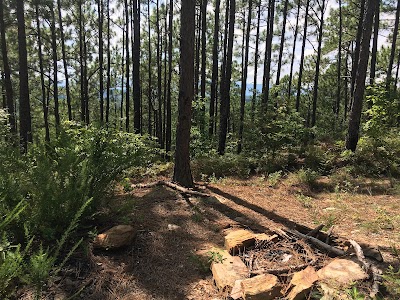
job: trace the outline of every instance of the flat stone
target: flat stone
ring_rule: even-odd
[[[275,299],[281,295],[281,287],[277,277],[273,275],[269,274],[263,274],[254,277],[242,280],[241,285],[242,287],[243,299],[248,300],[266,300]]]
[[[358,264],[348,259],[334,259],[326,266],[318,271],[317,274],[322,282],[331,282],[336,285],[348,285],[352,283],[357,281],[366,279],[369,277]]]
[[[293,286],[287,298],[289,300],[301,300],[306,299],[309,292],[314,283],[319,279],[317,273],[313,267],[311,265],[305,269],[301,271],[294,274],[289,285]]]
[[[236,256],[232,256],[226,251],[224,250],[220,252],[221,256],[221,261],[213,261],[211,265],[211,269],[213,276],[214,281],[217,287],[220,291],[224,291],[233,287],[236,281],[236,280],[245,279],[248,275],[248,270],[246,266],[240,258]]]
[[[97,248],[110,249],[115,249],[123,247],[131,244],[136,234],[136,230],[132,226],[128,225],[118,225],[97,236],[94,241],[93,246]]]
[[[245,248],[254,245],[256,236],[257,235],[253,232],[248,230],[242,229],[238,229],[240,230],[236,230],[232,231],[225,236],[225,249],[229,252],[234,255],[238,253],[244,249]]]

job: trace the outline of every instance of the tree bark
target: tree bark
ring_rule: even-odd
[[[362,36],[360,46],[360,51],[357,75],[356,77],[353,103],[349,118],[348,133],[346,141],[346,149],[350,150],[354,152],[356,149],[359,137],[359,129],[360,125],[363,102],[365,87],[365,82],[368,64],[369,54],[369,48],[372,28],[373,16],[378,0],[367,0],[366,7],[366,13],[363,20],[362,31]]]
[[[238,148],[237,150],[239,154],[242,152],[243,142],[244,120],[246,99],[247,81],[248,66],[249,56],[249,49],[250,35],[252,16],[252,0],[249,0],[248,15],[247,26],[245,35],[246,37],[245,52],[243,68],[243,74],[241,88],[241,99],[240,114],[239,135]]]
[[[159,19],[160,21],[159,10],[159,0],[157,0],[156,5],[156,24],[157,42],[157,46],[156,50],[157,54],[157,92],[158,108],[157,110],[158,114],[157,131],[157,135],[161,149],[162,148],[163,150],[164,146],[164,141],[162,132],[163,132],[162,109],[162,75],[161,58],[161,54],[162,52],[160,48],[162,46],[160,30],[160,24]]]
[[[4,18],[4,9],[3,0],[0,0],[0,26],[1,44],[2,58],[3,62],[4,84],[6,103],[8,111],[9,117],[9,123],[12,134],[16,134],[17,132],[16,120],[13,94],[13,90],[11,78],[11,71],[8,58],[8,53],[6,37],[6,30]]]
[[[300,63],[300,67],[299,72],[297,89],[296,104],[296,111],[299,112],[300,106],[301,87],[302,81],[302,77],[304,64],[305,46],[306,41],[307,37],[307,29],[308,15],[310,0],[307,0],[306,3],[305,18],[304,25],[303,38],[302,45],[302,49]]]
[[[24,10],[24,0],[17,0],[16,3],[16,8],[18,31],[18,42],[19,64],[19,76],[20,88],[19,101],[20,123],[20,144],[22,153],[26,153],[28,148],[28,143],[32,141],[31,113],[29,91],[28,72],[27,50],[26,39],[25,23]]]
[[[217,101],[217,92],[218,70],[218,59],[219,25],[220,15],[219,17],[220,11],[220,0],[216,0],[215,11],[214,29],[213,58],[212,77],[211,86],[210,107],[209,112],[210,116],[209,123],[209,135],[212,136],[214,135],[215,111],[215,104]]]
[[[219,144],[218,151],[221,156],[225,153],[226,141],[228,126],[228,121],[230,109],[230,90],[232,70],[233,43],[234,41],[234,29],[236,4],[235,0],[230,0],[229,5],[229,24],[228,43],[227,47],[226,68],[223,85],[223,90],[221,90],[220,120]]]
[[[190,139],[191,117],[192,103],[194,96],[194,47],[195,25],[195,0],[181,0],[181,18],[180,41],[180,49],[181,53],[180,58],[180,80],[179,89],[178,112],[178,118],[176,140],[175,163],[173,181],[185,187],[193,187],[193,180],[190,165]]]
[[[386,85],[386,90],[389,91],[392,79],[392,75],[394,59],[396,50],[397,35],[398,35],[400,16],[400,0],[398,0],[397,5],[396,13],[395,22],[393,33],[392,43],[391,50],[387,72]]]

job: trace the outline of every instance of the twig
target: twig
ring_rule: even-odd
[[[307,240],[311,243],[320,248],[330,253],[334,254],[336,256],[344,256],[346,253],[344,251],[332,246],[328,245],[325,243],[313,237],[305,235],[295,230],[284,229],[288,232],[303,239]]]
[[[325,243],[329,245],[330,237],[333,231],[334,227],[334,226],[333,224],[327,232],[327,236],[325,242]]]
[[[319,232],[325,225],[323,224],[321,224],[319,225],[308,233],[307,232],[307,236],[310,236],[315,237]]]

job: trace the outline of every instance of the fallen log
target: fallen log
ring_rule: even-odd
[[[335,255],[336,256],[345,256],[346,252],[342,250],[335,247],[329,245],[315,238],[301,233],[295,230],[285,229],[285,231],[294,235],[300,238],[304,239],[308,241],[317,247],[327,252]]]
[[[135,189],[136,188],[151,188],[156,186],[160,186],[162,185],[167,187],[184,194],[201,197],[210,197],[211,195],[209,194],[196,191],[181,186],[175,183],[167,181],[161,181],[163,180],[147,184],[132,184],[131,187]]]

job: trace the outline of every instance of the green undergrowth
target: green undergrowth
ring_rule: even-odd
[[[59,130],[58,137],[48,143],[40,142],[29,146],[28,153],[21,155],[16,147],[11,144],[13,138],[4,122],[5,115],[3,113],[0,128],[3,137],[0,141],[0,219],[0,255],[0,299],[13,299],[16,286],[26,285],[33,286],[37,294],[41,293],[44,284],[51,275],[55,275],[73,252],[80,246],[83,240],[74,234],[78,229],[82,237],[81,224],[89,222],[93,219],[95,213],[107,200],[115,181],[123,177],[125,171],[133,167],[146,167],[159,157],[152,140],[138,135],[71,123],[65,123]]]

